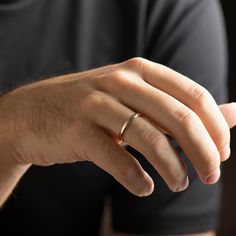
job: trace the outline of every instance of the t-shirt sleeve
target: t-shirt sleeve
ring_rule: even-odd
[[[228,69],[226,36],[223,16],[220,4],[217,0],[184,0],[174,1],[170,0],[167,4],[160,4],[161,1],[151,1],[150,6],[150,12],[147,25],[147,35],[148,35],[146,51],[146,56],[152,60],[164,64],[181,73],[205,87],[213,96],[218,104],[227,101],[227,69]]]

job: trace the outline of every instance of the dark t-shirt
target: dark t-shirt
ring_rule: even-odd
[[[209,90],[219,104],[226,99],[226,75],[227,65],[223,21],[218,1],[214,0],[78,0],[0,0],[0,92],[6,92],[18,86],[57,75],[85,70],[122,61],[137,56],[143,57],[168,66],[188,76]],[[179,150],[189,167],[190,187],[186,191],[179,193],[170,192],[156,171],[147,163],[142,155],[129,147],[129,151],[138,158],[144,167],[154,179],[156,188],[153,194],[149,197],[140,199],[129,193],[112,178],[97,167],[88,162],[64,165],[56,165],[49,167],[32,167],[24,176],[13,194],[0,213],[0,228],[2,232],[24,235],[71,235],[75,233],[79,235],[96,235],[98,230],[104,202],[107,196],[111,196],[113,215],[113,225],[116,231],[143,234],[170,234],[199,232],[215,229],[217,225],[217,215],[219,208],[220,185],[206,186],[200,182],[184,154]]]

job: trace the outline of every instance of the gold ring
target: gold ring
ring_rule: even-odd
[[[137,118],[138,117],[142,115],[139,113],[135,113],[127,119],[122,126],[119,134],[119,138],[122,143],[123,141],[123,137],[126,130],[131,123],[133,119]]]

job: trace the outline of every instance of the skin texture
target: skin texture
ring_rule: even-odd
[[[47,166],[57,163],[69,163],[86,160],[91,161],[109,173],[132,193],[138,196],[146,196],[152,193],[154,186],[152,179],[142,168],[136,159],[129,154],[122,146],[119,139],[119,133],[123,123],[136,111],[143,115],[133,120],[124,134],[124,141],[142,153],[160,174],[172,191],[181,191],[187,188],[188,184],[187,170],[183,161],[168,141],[167,135],[174,137],[188,156],[203,183],[208,184],[214,184],[220,177],[219,165],[229,157],[230,132],[229,127],[236,125],[236,107],[234,103],[224,105],[219,108],[208,91],[188,78],[162,65],[140,58],[135,58],[124,62],[80,73],[66,75],[46,80],[19,88],[1,97],[0,102],[0,187],[1,205],[5,200],[17,182],[31,164]]]

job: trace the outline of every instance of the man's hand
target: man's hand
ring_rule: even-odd
[[[236,104],[227,104],[219,108],[208,91],[196,83],[182,75],[162,65],[139,58],[135,58],[125,62],[96,69],[90,71],[62,76],[42,81],[28,86],[22,87],[2,97],[0,101],[0,117],[1,139],[0,148],[2,153],[1,158],[7,157],[21,164],[50,165],[56,163],[67,163],[86,160],[91,161],[105,170],[113,176],[132,193],[139,196],[149,195],[153,190],[153,181],[134,157],[129,154],[120,144],[119,137],[120,130],[125,121],[133,114],[138,112],[143,115],[133,120],[124,134],[124,141],[142,153],[157,170],[172,191],[181,191],[188,186],[187,170],[182,160],[169,142],[166,133],[175,138],[191,161],[201,180],[208,185],[216,182],[220,175],[220,163],[229,157],[230,132],[226,120],[232,128],[236,123]]]

